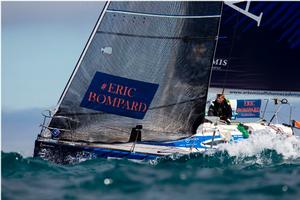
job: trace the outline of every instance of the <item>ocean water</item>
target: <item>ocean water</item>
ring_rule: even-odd
[[[176,155],[148,162],[139,162],[128,160],[107,159],[75,160],[73,164],[67,165],[60,165],[36,158],[32,158],[35,137],[40,129],[38,125],[42,119],[40,113],[42,109],[31,109],[12,112],[2,111],[2,150],[1,154],[2,170],[2,199],[12,200],[17,199],[36,199],[40,200],[71,199],[113,199],[154,199],[172,200],[191,199],[276,199],[300,199],[300,140],[293,137],[287,138],[280,135],[272,135],[264,133],[256,133],[247,140],[234,145],[228,144],[222,145],[216,152],[208,152],[202,155],[194,154],[187,156]],[[281,110],[281,114],[276,121],[288,123],[289,115],[289,108],[285,107]],[[294,107],[292,119],[300,120],[300,103],[296,100],[292,103]],[[266,113],[269,121],[275,109],[271,107]],[[300,137],[300,129],[295,134]]]
[[[82,160],[69,165],[60,165],[36,158],[29,157],[25,158],[17,153],[8,153],[2,152],[2,199],[75,199],[154,199],[164,199],[168,200],[187,199],[291,199],[300,199],[300,142],[298,138],[264,133],[256,133],[247,140],[237,144],[223,144],[218,150],[207,152],[203,154],[193,154],[186,156],[175,155],[151,161],[139,161],[112,159],[100,159]]]

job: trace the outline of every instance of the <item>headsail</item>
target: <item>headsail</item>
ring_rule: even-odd
[[[57,111],[48,126],[67,130],[61,136],[69,139],[91,141],[114,142],[128,141],[131,129],[137,125],[143,125],[143,140],[158,140],[173,139],[194,133],[198,125],[203,121],[209,80],[221,13],[221,2],[112,2],[106,4],[93,34],[89,41],[59,102]]]
[[[300,2],[225,2],[221,20],[220,33],[220,39],[218,43],[210,87],[217,88],[226,88],[226,93],[231,93],[236,95],[240,94],[282,96],[289,96],[300,97],[300,83],[299,79],[300,71],[299,63],[300,47],[300,28],[299,24]]]

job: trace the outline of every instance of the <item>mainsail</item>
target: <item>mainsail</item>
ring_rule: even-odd
[[[299,24],[300,2],[241,2],[237,1],[233,2],[224,2],[224,8],[222,14],[219,39],[213,69],[211,82],[210,86],[214,88],[226,88],[225,92],[235,94],[256,94],[278,96],[282,95],[287,96],[300,97],[300,83],[299,79],[300,71],[299,63],[300,47],[300,28]]]
[[[67,85],[59,101],[57,109],[49,125],[50,129],[60,130],[62,138],[76,140],[110,142],[123,142],[128,141],[131,130],[138,125],[143,125],[143,140],[159,140],[174,139],[195,133],[197,127],[204,119],[208,85],[217,38],[221,12],[222,2],[107,2],[91,36]]]

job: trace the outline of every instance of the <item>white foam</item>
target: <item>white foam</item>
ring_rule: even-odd
[[[269,149],[270,150],[275,150],[277,153],[282,155],[284,159],[295,159],[300,158],[300,139],[295,136],[288,137],[284,135],[272,133],[267,131],[257,132],[252,134],[248,139],[241,141],[237,143],[227,144],[223,144],[219,145],[218,150],[221,151],[227,151],[230,156],[245,157],[256,156],[260,154],[265,150]]]

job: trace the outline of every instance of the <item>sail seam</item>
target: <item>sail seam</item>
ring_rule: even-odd
[[[152,107],[151,107],[147,110],[152,110],[161,109],[167,107],[183,104],[188,103],[201,99],[203,97],[200,97],[196,98],[188,100],[183,101],[170,104],[158,106]],[[67,116],[78,115],[97,115],[110,114],[112,113],[100,112],[95,112],[93,113],[61,113],[59,114]]]
[[[189,36],[176,37],[166,36],[156,36],[144,35],[132,34],[122,33],[108,32],[102,31],[98,31],[95,33],[104,34],[109,34],[122,36],[133,37],[149,38],[160,39],[181,39],[185,40],[194,39],[202,39],[215,40],[216,38],[215,36],[205,37]]]
[[[199,19],[204,18],[218,18],[222,16],[220,15],[209,15],[201,16],[195,15],[197,16],[189,15],[173,15],[157,14],[147,13],[135,12],[129,11],[113,10],[109,9],[105,12],[112,13],[124,14],[133,15],[137,15],[144,16],[155,17],[172,18],[188,18],[192,19],[195,18]]]

